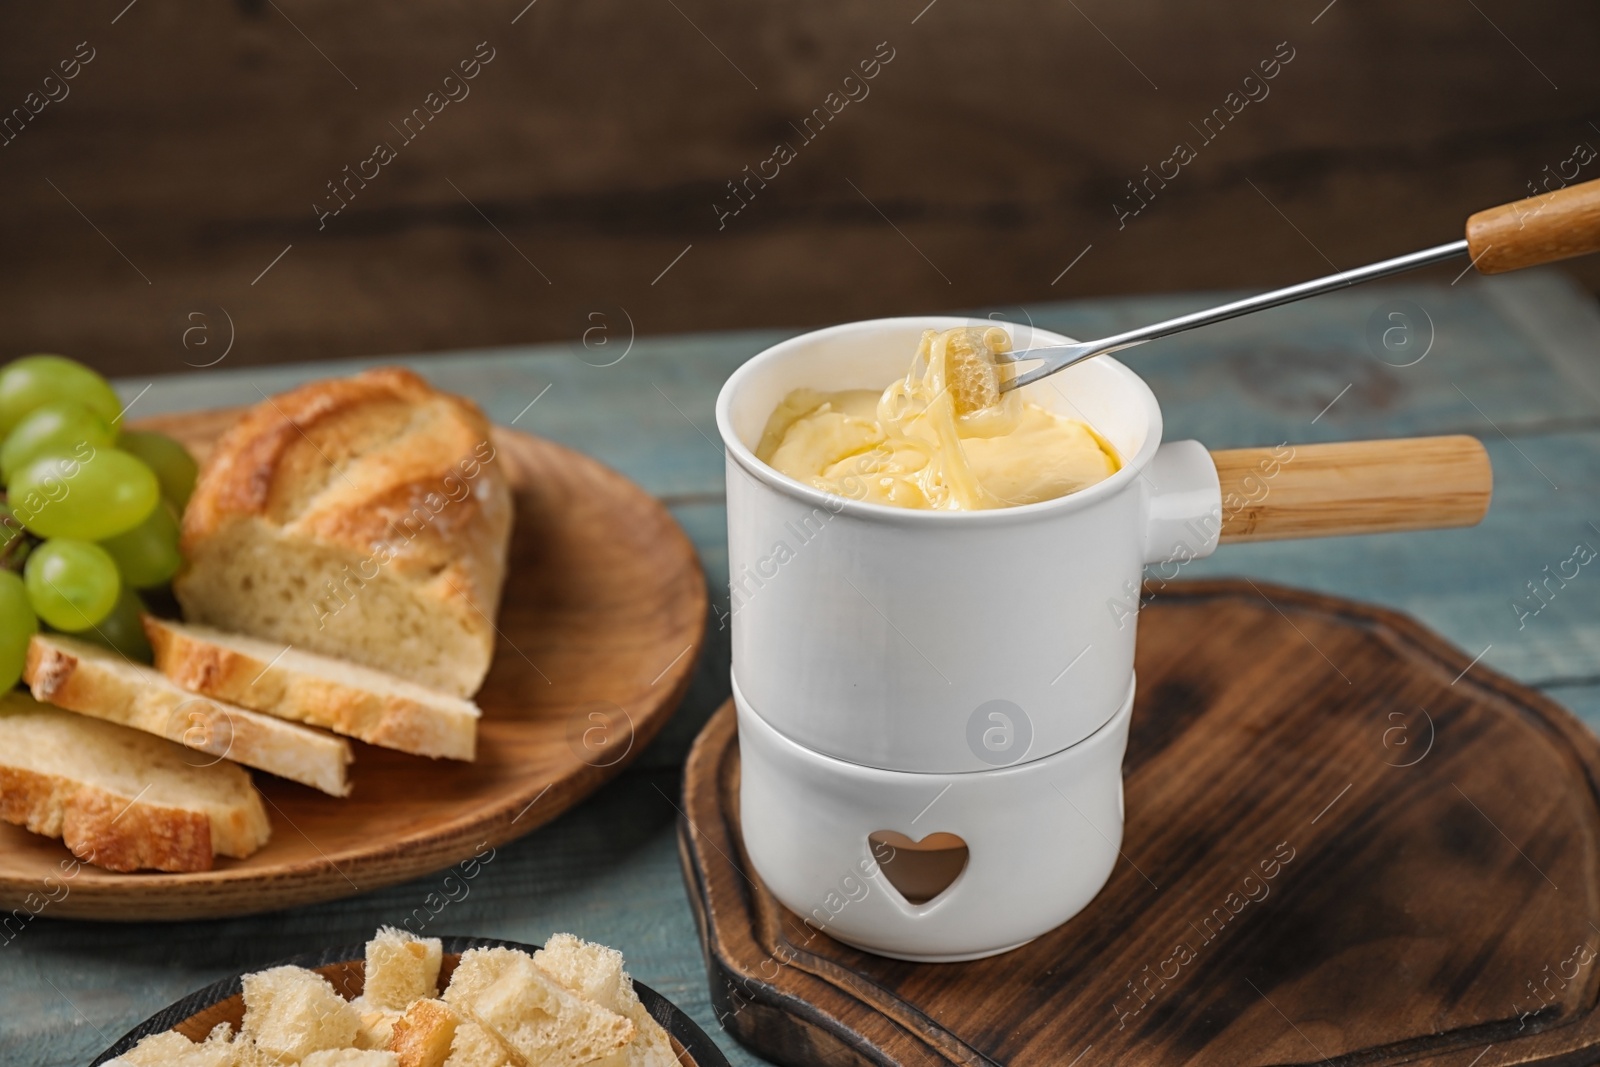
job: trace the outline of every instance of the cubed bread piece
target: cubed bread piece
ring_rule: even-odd
[[[628,1008],[639,1003],[625,970],[623,956],[617,950],[581,939],[570,933],[557,933],[550,937],[543,948],[533,954],[533,961],[542,970],[566,988],[595,1001],[618,1014],[624,1014]]]
[[[450,1055],[455,1034],[461,1019],[450,1006],[437,999],[422,999],[413,1002],[394,1027],[389,1049],[397,1055],[400,1067],[443,1067]]]
[[[558,933],[550,937],[543,948],[533,955],[534,964],[569,990],[584,996],[629,1019],[635,1026],[635,1036],[621,1051],[597,1063],[598,1067],[674,1067],[677,1061],[668,1033],[649,1013],[638,997],[631,978],[624,969],[623,955],[617,950],[578,938],[570,933]]]
[[[435,997],[442,958],[442,944],[438,938],[420,938],[406,931],[392,927],[381,927],[365,947],[365,978],[361,1001],[371,1009],[402,1012],[418,999]]]
[[[474,759],[479,710],[473,702],[427,688],[396,675],[343,660],[237,634],[145,615],[141,622],[153,648],[156,668],[182,688],[283,719],[318,726],[383,747],[436,758]]]
[[[462,955],[444,999],[485,1027],[492,1029],[529,1062],[556,1067],[575,1067],[606,1057],[624,1048],[634,1036],[635,1026],[630,1020],[561,986],[535,965],[530,955],[509,948],[472,949]]]
[[[300,1061],[299,1067],[398,1067],[398,1058],[389,1051],[369,1050],[343,1049],[312,1052]]]
[[[456,696],[468,697],[479,688],[490,664],[512,520],[512,500],[486,417],[470,401],[435,389],[409,370],[383,367],[345,378],[313,382],[263,401],[247,411],[219,441],[204,464],[182,522],[183,567],[172,587],[187,620],[372,666]]]
[[[514,1051],[501,1037],[470,1019],[465,1019],[458,1024],[453,1036],[449,1055],[444,1067],[527,1067],[527,1061]]]
[[[226,1024],[219,1024],[203,1043],[195,1043],[176,1031],[169,1030],[144,1038],[132,1049],[107,1063],[104,1067],[243,1067],[231,1042],[231,1030]]]
[[[242,981],[245,1006],[242,1030],[262,1052],[283,1062],[296,1063],[315,1051],[351,1048],[361,1026],[358,1011],[340,996],[324,977],[301,967],[283,966],[244,976]]]
[[[351,1005],[357,1009],[361,1022],[354,1044],[359,1049],[388,1050],[393,1034],[394,1027],[401,1017],[401,1012],[374,1009],[359,996]]]
[[[23,677],[36,698],[85,715],[160,736],[207,754],[276,774],[340,797],[350,792],[346,769],[352,758],[349,743],[325,732],[188,692],[151,667],[136,663],[107,648],[63,634],[41,633],[31,638]]]
[[[207,762],[186,748],[150,734],[42,704],[21,691],[0,694],[0,818],[46,836],[59,837],[78,858],[112,870],[204,871],[212,868],[214,855],[246,857],[266,843],[272,830],[263,803],[246,770],[226,761]]]

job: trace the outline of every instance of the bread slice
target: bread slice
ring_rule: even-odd
[[[414,1002],[394,1025],[392,1038],[387,1048],[398,1057],[398,1067],[443,1067],[450,1056],[455,1034],[462,1020],[455,1011],[442,1001],[435,999],[422,999]]]
[[[154,651],[156,667],[182,688],[268,714],[321,727],[376,745],[419,755],[473,760],[479,711],[473,702],[428,689],[392,674],[329,657],[244,636],[146,615],[142,623]]]
[[[636,1029],[630,1020],[564,988],[539,969],[528,954],[510,948],[471,949],[462,954],[443,999],[481,1026],[494,1032],[529,1063],[559,1067],[579,1067],[622,1050],[632,1039]]]
[[[19,690],[0,694],[0,818],[46,836],[58,837],[79,858],[111,870],[203,871],[211,869],[214,855],[246,857],[266,843],[272,831],[261,798],[244,769],[227,762],[199,767],[192,751],[139,731],[43,705]]]
[[[308,969],[294,966],[281,966],[243,976],[242,983],[245,1008],[240,1033],[254,1042],[255,1048],[281,1063],[297,1063],[316,1051],[347,1049],[353,1045],[361,1024],[358,1012],[324,977]]]
[[[131,661],[112,650],[60,634],[35,634],[30,643],[23,677],[36,698],[90,716],[157,735],[199,751],[254,767],[341,797],[350,791],[345,769],[352,758],[348,743],[326,733],[184,691],[155,669]]]
[[[189,620],[385,670],[458,697],[476,692],[489,668],[512,519],[511,496],[486,417],[471,401],[436,390],[410,370],[383,367],[346,378],[314,382],[263,401],[245,413],[212,449],[184,515],[182,529],[184,568],[174,580],[174,592]]]
[[[580,939],[568,932],[550,936],[543,948],[532,956],[534,964],[565,988],[629,1019],[635,1026],[634,1037],[623,1049],[596,1063],[605,1067],[676,1067],[677,1058],[666,1030],[651,1016],[638,997],[631,978],[625,970],[623,955],[615,949]]]

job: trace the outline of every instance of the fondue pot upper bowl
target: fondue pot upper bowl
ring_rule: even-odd
[[[902,510],[825,493],[778,473],[753,455],[772,410],[794,388],[879,390],[905,373],[923,332],[974,324],[966,318],[917,317],[851,323],[798,336],[759,353],[731,376],[717,400],[717,423],[726,447],[733,674],[750,707],[779,733],[825,756],[885,769],[944,773],[985,770],[1055,754],[1093,734],[1125,704],[1133,685],[1134,622],[1145,563],[1208,555],[1216,545],[1222,509],[1217,472],[1204,448],[1192,441],[1162,445],[1160,408],[1146,383],[1120,362],[1101,356],[1024,389],[1025,399],[1088,424],[1116,449],[1122,468],[1100,483],[1056,500],[977,513]],[[1031,327],[978,321],[1007,329],[1014,348],[1069,343],[1067,338]]]

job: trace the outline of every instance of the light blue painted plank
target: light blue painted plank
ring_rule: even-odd
[[[1512,435],[1534,428],[1600,426],[1600,395],[1572,379],[1572,358],[1558,358],[1552,340],[1512,321],[1479,291],[1498,282],[1466,279],[1456,288],[1436,284],[1367,288],[1275,310],[1123,352],[1124,359],[1148,380],[1163,406],[1168,438],[1196,437],[1211,447],[1452,432],[1496,435],[1495,425]],[[307,380],[350,373],[377,362],[404,364],[481,403],[496,422],[510,423],[589,453],[661,496],[721,493],[724,470],[712,413],[716,392],[733,368],[786,335],[785,331],[638,339],[624,359],[610,367],[590,366],[579,355],[595,356],[580,345],[556,344],[396,358],[232,370],[225,364],[198,373],[118,383],[128,399],[149,386],[132,409],[133,416],[249,402]],[[1230,294],[1198,294],[1001,309],[1010,317],[1091,337],[1204,306]],[[1413,367],[1393,368],[1372,356],[1364,336],[1370,312],[1403,297],[1425,307],[1437,325],[1437,339],[1427,357]],[[1593,304],[1556,274],[1518,281],[1514,302],[1532,322],[1580,320]]]
[[[1468,277],[1458,285],[1396,284],[1368,287],[1283,307],[1127,350],[1117,355],[1148,381],[1163,407],[1167,439],[1196,438],[1213,448],[1292,441],[1346,440],[1458,432],[1496,436],[1495,424],[1510,435],[1535,427],[1600,425],[1600,395],[1570,374],[1571,362],[1552,353],[1554,338],[1535,335],[1484,297],[1503,280]],[[1171,313],[1207,306],[1223,294],[1208,294],[1176,302],[1169,298],[1138,302],[1136,316],[1122,301],[1091,308],[1074,305],[1033,309],[1037,324],[1093,337]],[[1378,358],[1366,335],[1372,315],[1397,308],[1402,300],[1423,308],[1435,331],[1431,350],[1413,366],[1392,366],[1416,357],[1387,353],[1388,361]],[[1514,297],[1534,318],[1568,318],[1593,309],[1593,300],[1553,273],[1519,278]],[[1590,356],[1600,347],[1600,329],[1590,334]]]
[[[1600,400],[1600,361],[1595,358],[1600,336],[1600,302],[1575,279],[1554,267],[1496,276],[1479,289],[1485,299],[1521,332],[1533,339],[1555,367],[1567,386]]]
[[[1571,711],[1593,731],[1600,734],[1600,683],[1588,684],[1548,686],[1542,689],[1545,694]]]
[[[639,340],[625,359],[611,367],[591,367],[573,354],[582,346],[546,345],[456,353],[231,370],[224,365],[187,375],[117,382],[121,394],[130,401],[148,386],[131,409],[129,417],[251,403],[306,381],[350,374],[374,365],[402,365],[419,371],[440,387],[475,399],[495,422],[532,432],[589,454],[625,474],[658,496],[722,492],[723,458],[712,415],[715,394],[722,381],[742,362],[784,335],[773,331],[738,334]]]
[[[726,625],[727,589],[726,508],[720,504],[675,505],[671,510],[694,543],[705,568],[711,604],[703,647],[690,688],[679,708],[657,738],[639,758],[640,767],[677,767],[681,764],[704,723],[730,696],[731,634]]]
[[[1487,441],[1496,480],[1495,495],[1485,522],[1474,528],[1354,537],[1222,546],[1212,557],[1184,568],[1184,576],[1209,577],[1240,574],[1392,606],[1416,616],[1473,656],[1490,646],[1483,662],[1522,681],[1535,685],[1557,679],[1600,676],[1600,557],[1580,568],[1564,589],[1552,584],[1548,605],[1524,621],[1513,609],[1514,602],[1537,606],[1524,583],[1543,580],[1546,565],[1557,571],[1580,542],[1600,551],[1600,495],[1600,431]]]

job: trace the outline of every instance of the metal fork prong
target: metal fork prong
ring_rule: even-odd
[[[1046,363],[1003,383],[999,389],[1002,393],[1031,384],[1053,373],[1057,368],[1051,364]]]
[[[1001,388],[1003,392],[1031,383],[1105,350],[1100,342],[1081,342],[1067,345],[1043,346],[1004,354],[1011,357],[1007,362],[1043,361],[1037,366],[1002,384]]]
[[[991,352],[992,358],[996,364],[1007,364],[1045,358],[1044,356],[1032,354],[1039,350],[1023,350],[1019,351]]]
[[[993,353],[993,358],[996,363],[1013,363],[1039,360],[1052,359],[1066,349],[1084,347],[1081,343],[1066,345],[1052,345],[1038,346],[1027,349]]]

